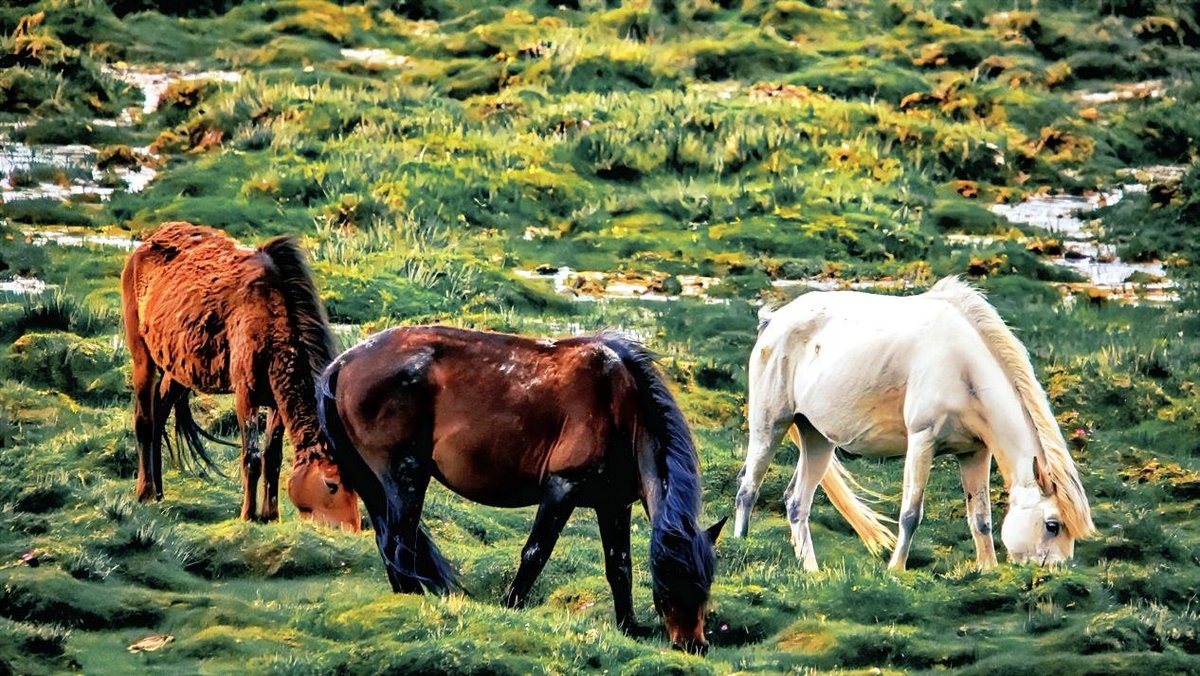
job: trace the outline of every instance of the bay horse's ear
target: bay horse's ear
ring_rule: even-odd
[[[1055,494],[1056,487],[1048,472],[1043,471],[1043,463],[1039,461],[1038,455],[1033,458],[1033,468],[1034,474],[1043,496],[1049,497]]]
[[[710,543],[715,544],[721,532],[721,531],[729,517],[726,516],[711,526],[705,531]]]

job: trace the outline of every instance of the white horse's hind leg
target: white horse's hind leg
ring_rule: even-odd
[[[747,534],[750,515],[766,472],[780,444],[784,431],[793,421],[793,412],[789,410],[783,397],[774,392],[765,397],[766,401],[752,397],[750,404],[749,417],[750,437],[746,460],[738,478],[739,485],[735,502],[735,524],[734,533],[736,537],[743,537]]]
[[[899,522],[899,533],[896,547],[889,563],[889,568],[893,570],[904,570],[911,544],[912,537],[923,516],[923,498],[932,463],[935,438],[934,428],[929,426],[917,431],[909,433],[904,468],[901,511]]]
[[[958,457],[967,507],[967,517],[976,548],[977,565],[980,570],[988,570],[994,568],[997,564],[993,538],[989,487],[990,479],[991,453],[984,448],[972,453]]]
[[[793,543],[797,558],[808,572],[818,570],[809,524],[810,511],[816,488],[821,482],[829,467],[835,446],[803,419],[797,423],[798,434],[796,440],[800,448],[799,458],[795,472],[786,494],[787,516],[791,527]]]

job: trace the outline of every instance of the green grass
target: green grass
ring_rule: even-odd
[[[0,275],[36,276],[58,287],[40,298],[3,298],[0,321],[0,672],[508,673],[769,671],[1200,672],[1195,598],[1200,591],[1200,535],[1192,516],[1200,504],[1200,324],[1193,278],[1200,185],[1195,160],[1199,19],[1190,5],[1168,2],[1019,2],[1000,12],[988,2],[522,2],[503,5],[431,0],[344,5],[316,0],[269,0],[191,4],[49,0],[0,10],[0,59],[22,60],[0,76],[0,120],[29,122],[11,134],[30,142],[156,146],[162,172],[146,191],[109,200],[30,201],[1,204]],[[1008,566],[976,573],[955,462],[936,461],[908,573],[888,574],[819,494],[812,521],[821,572],[806,575],[794,560],[781,498],[797,453],[784,448],[767,476],[749,540],[722,539],[708,625],[714,647],[706,662],[669,651],[651,602],[645,517],[634,517],[635,609],[646,630],[631,638],[615,630],[594,517],[574,516],[523,612],[500,608],[499,598],[515,570],[533,511],[484,508],[432,487],[425,522],[461,574],[468,597],[392,596],[372,538],[312,529],[285,503],[281,524],[240,523],[237,478],[209,482],[169,469],[163,503],[142,506],[132,499],[136,464],[119,304],[120,250],[27,244],[19,228],[69,225],[142,234],[168,218],[215,224],[249,243],[280,233],[302,234],[339,335],[349,343],[387,326],[432,322],[537,335],[620,327],[643,335],[658,353],[696,433],[704,471],[707,521],[729,514],[744,448],[745,361],[754,341],[757,303],[782,299],[772,279],[890,277],[925,286],[944,273],[973,275],[1028,346],[1063,427],[1071,434],[1101,535],[1079,545],[1073,567]],[[1184,299],[1166,308],[1064,302],[1050,282],[1074,279],[1015,240],[1020,234],[986,208],[1043,189],[1079,192],[1120,182],[1117,168],[1165,163],[1193,164],[1180,186],[1160,185],[1094,214],[1126,259],[1167,259]],[[512,271],[549,265],[607,272],[716,275],[715,303],[572,302]],[[242,83],[175,88],[164,109],[129,130],[90,125],[138,101],[98,68],[111,61],[244,70]],[[847,468],[897,512],[901,462],[853,459]],[[1166,96],[1086,107],[1077,95],[1147,78],[1164,78]],[[232,437],[228,398],[199,397],[199,420]],[[342,56],[342,47],[387,49],[408,59],[399,67],[367,65]],[[132,654],[125,647],[153,633],[175,637],[159,651]],[[994,235],[994,243],[970,249],[948,244],[947,234]],[[235,478],[233,451],[210,448]],[[991,489],[999,522],[1004,493],[997,476]],[[43,166],[16,181],[55,177]]]

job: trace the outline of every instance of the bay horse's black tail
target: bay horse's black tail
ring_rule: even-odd
[[[348,489],[357,491],[366,506],[393,591],[421,591],[406,582],[414,580],[432,593],[444,594],[461,589],[455,572],[422,525],[418,525],[415,541],[407,544],[399,531],[397,499],[398,490],[388,485],[392,480],[390,476],[379,477],[365,463],[349,438],[337,409],[336,396],[337,380],[341,364],[339,360],[328,366],[317,384],[317,406],[319,423],[330,444],[333,458]]]
[[[190,466],[196,473],[205,478],[209,478],[210,472],[222,477],[226,476],[217,463],[212,459],[204,445],[203,438],[218,444],[233,447],[239,447],[234,443],[214,436],[201,427],[193,417],[189,404],[190,391],[185,390],[176,397],[174,404],[175,436],[174,445],[165,433],[163,441],[179,466],[184,467]]]

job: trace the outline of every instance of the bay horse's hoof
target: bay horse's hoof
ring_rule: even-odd
[[[525,598],[518,596],[512,589],[508,589],[502,598],[501,603],[505,608],[516,609],[523,608],[525,605]]]

